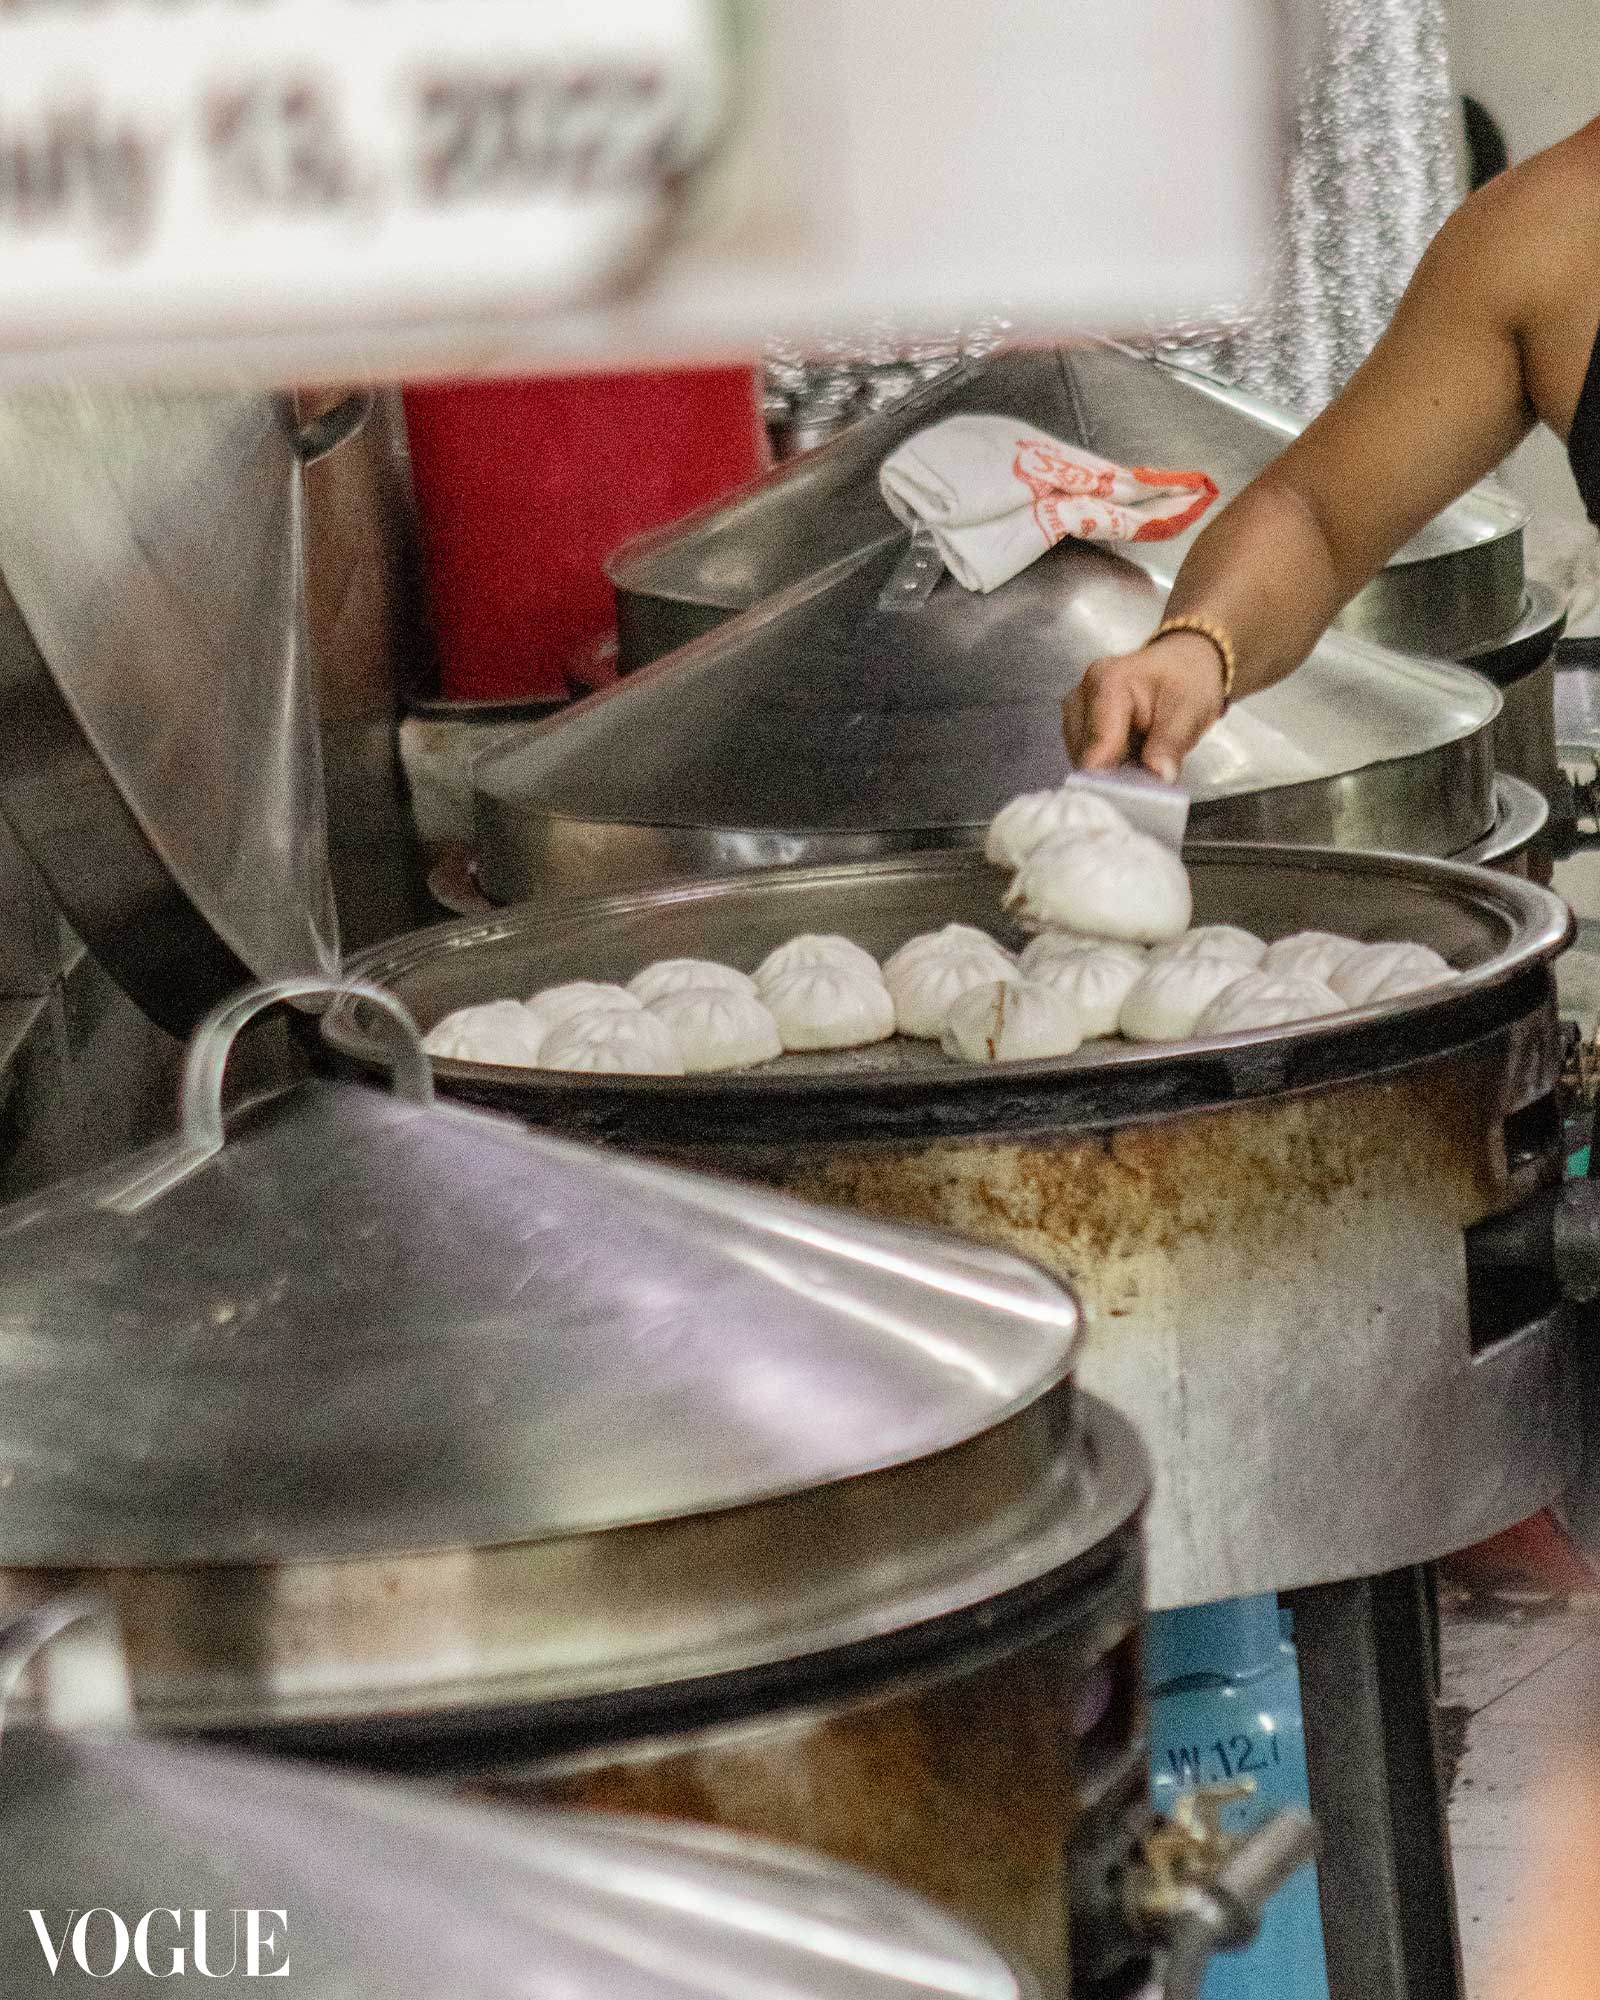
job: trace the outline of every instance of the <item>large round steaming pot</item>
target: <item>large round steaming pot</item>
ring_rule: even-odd
[[[93,1579],[119,1609],[142,1723],[319,1755],[424,1769],[460,1791],[641,1810],[794,1840],[926,1892],[1060,1991],[1072,1956],[1066,1913],[1132,1851],[1147,1815],[1138,1645],[1145,1462],[1127,1423],[1073,1384],[1077,1310],[1058,1283],[1020,1259],[553,1139],[428,1100],[427,1067],[412,1043],[399,1095],[309,1082],[220,1125],[221,1032],[196,1041],[180,1141],[0,1216],[0,1612]]]
[[[10,2000],[107,1990],[124,1994],[173,1977],[204,1977],[208,1990],[254,1991],[258,1977],[286,1978],[305,2000],[341,2000],[378,1993],[400,2000],[694,2000],[741,2000],[759,1990],[818,2000],[1028,2000],[1032,1989],[983,1941],[925,1902],[834,1862],[711,1830],[587,1814],[512,1815],[444,1803],[416,1786],[381,1785],[99,1729],[92,1732],[9,1731],[0,1812],[0,1982]],[[44,1952],[29,1911],[38,1910],[57,1963]]]
[[[1137,1422],[1158,1466],[1150,1528],[1151,1598],[1163,1606],[1370,1575],[1435,1557],[1525,1517],[1563,1489],[1577,1452],[1572,1346],[1539,1230],[1560,1179],[1559,1042],[1550,965],[1571,931],[1565,905],[1525,883],[1486,871],[1389,857],[1199,845],[1190,854],[1199,921],[1232,920],[1272,937],[1308,926],[1433,943],[1465,971],[1453,986],[1319,1024],[1174,1046],[1092,1045],[1067,1062],[966,1068],[904,1041],[833,1057],[788,1058],[765,1073],[709,1080],[592,1079],[441,1063],[440,1086],[545,1124],[767,1180],[858,1212],[940,1225],[1024,1252],[1073,1282],[1089,1313],[1082,1379]],[[916,932],[956,919],[1006,931],[997,911],[999,877],[974,854],[936,854],[848,870],[780,871],[439,928],[371,954],[364,968],[428,1022],[463,1003],[576,976],[624,977],[652,958],[695,951],[746,964],[799,930],[842,931],[882,954]],[[356,1009],[326,1018],[328,1045],[348,1061],[370,1050]],[[1527,1214],[1526,1236],[1489,1219]]]

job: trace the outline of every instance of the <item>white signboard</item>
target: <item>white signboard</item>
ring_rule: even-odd
[[[0,383],[54,375],[252,375],[279,380],[483,367],[518,368],[746,350],[764,334],[884,315],[914,327],[1000,310],[1044,332],[1201,308],[1242,289],[1259,245],[1271,182],[1271,45],[1266,0],[631,0],[0,0]]]
[[[524,319],[603,295],[651,254],[677,180],[710,149],[729,99],[730,75],[711,0],[45,0],[0,0],[0,359],[89,365],[106,353],[159,365],[165,351],[223,352],[233,340],[364,335],[513,314]]]

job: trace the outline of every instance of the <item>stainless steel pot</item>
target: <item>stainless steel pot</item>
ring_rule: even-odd
[[[715,1079],[598,1079],[440,1063],[439,1087],[544,1125],[769,1180],[853,1211],[934,1224],[1023,1251],[1074,1283],[1089,1312],[1083,1379],[1138,1424],[1158,1466],[1150,1525],[1152,1601],[1161,1606],[1373,1575],[1435,1557],[1521,1519],[1563,1490],[1577,1463],[1574,1351],[1545,1225],[1562,1172],[1558,1035],[1550,963],[1570,936],[1570,913],[1549,894],[1501,874],[1402,858],[1198,845],[1189,855],[1199,921],[1235,921],[1272,938],[1307,926],[1435,944],[1463,971],[1452,986],[1290,1030],[1169,1046],[1091,1045],[1068,1062],[968,1067],[901,1040],[841,1056],[787,1058],[765,1072]],[[838,871],[777,871],[436,928],[367,956],[363,969],[429,1023],[459,1005],[576,976],[625,977],[655,957],[694,952],[747,964],[798,930],[843,931],[882,955],[912,934],[956,919],[997,929],[998,876],[973,854],[938,854]],[[359,1008],[346,1004],[324,1019],[330,1053],[358,1066],[373,1058]]]
[[[10,1732],[0,1802],[0,1984],[10,2000],[144,1990],[154,1979],[205,1978],[208,1990],[256,1991],[259,1978],[285,1978],[307,2000],[380,1993],[404,2000],[669,2000],[744,2000],[753,1992],[780,1992],[797,2000],[1027,2000],[1037,1991],[981,1939],[930,1904],[838,1863],[705,1828],[587,1814],[509,1815],[445,1802],[415,1786],[382,1785],[118,1733]]]
[[[94,1582],[119,1609],[142,1723],[446,1773],[452,1785],[530,1800],[588,1798],[797,1839],[934,1895],[1059,1989],[1070,1960],[1069,1895],[1097,1902],[1147,1824],[1139,1644],[1145,1460],[1127,1424],[1073,1385],[1077,1309],[1056,1281],[1013,1255],[841,1215],[433,1104],[415,1037],[400,1052],[400,1096],[311,1082],[255,1104],[223,1133],[219,1087],[232,1035],[265,1001],[251,994],[195,1041],[179,1140],[0,1215],[0,1609]],[[395,1031],[396,1003],[369,989],[363,1001]]]

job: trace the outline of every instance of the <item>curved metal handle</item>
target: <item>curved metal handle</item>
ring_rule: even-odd
[[[433,1102],[432,1068],[416,1024],[404,1006],[393,994],[366,982],[342,982],[312,977],[279,981],[246,991],[221,1004],[201,1023],[191,1040],[180,1087],[180,1137],[184,1153],[209,1158],[225,1144],[222,1090],[228,1060],[239,1033],[257,1016],[284,1002],[302,999],[358,998],[378,1007],[398,1031],[391,1049],[391,1073],[395,1094],[424,1107]]]
[[[319,416],[297,426],[293,431],[291,443],[303,466],[315,464],[358,434],[368,421],[375,406],[375,392],[367,390],[353,393]]]
[[[132,1727],[133,1698],[117,1611],[112,1601],[101,1593],[85,1591],[48,1599],[0,1623],[0,1734],[4,1727],[6,1708],[24,1674],[36,1658],[40,1660],[44,1718],[52,1729]]]

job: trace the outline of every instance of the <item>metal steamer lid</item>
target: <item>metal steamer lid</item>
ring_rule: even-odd
[[[588,1813],[509,1813],[451,1803],[417,1787],[335,1777],[266,1760],[219,1755],[130,1735],[129,1681],[116,1620],[105,1600],[79,1594],[0,1625],[0,1722],[10,1682],[32,1662],[51,1727],[7,1732],[0,1807],[0,1987],[11,2000],[30,2000],[117,1976],[174,1977],[188,1969],[221,1986],[283,1976],[313,2000],[377,1992],[420,2000],[499,2000],[510,1989],[536,2000],[728,2000],[779,1990],[794,2000],[1026,2000],[1029,1991],[989,1946],[933,1905],[844,1865],[724,1831]],[[128,1932],[149,1911],[131,1960]]]
[[[268,396],[60,391],[4,399],[0,418],[0,806],[83,941],[150,1017],[177,1034],[187,1033],[206,1010],[247,981],[334,970],[339,958],[303,596],[299,467],[346,437],[365,412],[361,397],[298,432],[284,400]]]
[[[286,1967],[302,2000],[381,1994],[403,2000],[711,2000],[780,1992],[789,2000],[1030,2000],[1033,1991],[984,1940],[930,1903],[858,1870],[765,1841],[647,1819],[584,1813],[511,1814],[444,1803],[417,1787],[333,1777],[266,1761],[204,1754],[136,1738],[59,1739],[28,1734],[10,1739],[0,1819],[0,1983],[10,2000],[50,2000],[84,1962],[95,1979],[107,1977],[118,1941],[109,1916],[73,1928],[83,1911],[167,1911],[146,1935],[157,1977],[170,1976],[174,1950],[194,1952],[193,1910],[207,1911],[208,1990],[251,1991]],[[25,1913],[41,1908],[65,1961],[55,1977]]]
[[[881,460],[910,434],[957,411],[1000,412],[1125,464],[1204,467],[1228,498],[1280,450],[1298,426],[1231,390],[1112,346],[1004,352],[941,381],[714,507],[625,549],[612,562],[625,664],[645,669],[481,759],[473,776],[480,881],[494,902],[587,895],[766,864],[840,864],[969,839],[1011,795],[1065,776],[1060,704],[1094,658],[1139,646],[1155,626],[1194,528],[1168,542],[1102,548],[1067,539],[996,592],[977,596],[944,579],[918,611],[883,610],[879,599],[907,543],[877,490]],[[1445,659],[1412,657],[1424,629],[1436,655],[1459,651],[1464,616],[1475,640],[1500,638],[1523,611],[1520,514],[1479,491],[1440,518],[1364,609],[1360,628],[1331,631],[1294,677],[1236,704],[1191,756],[1184,771],[1199,835],[1455,855],[1489,834],[1494,824],[1493,688]]]
[[[1055,1281],[1017,1257],[526,1132],[506,1122],[432,1104],[427,1062],[397,1001],[367,989],[361,1003],[403,1032],[397,1094],[315,1082],[263,1101],[222,1134],[220,1080],[232,1035],[262,1006],[320,989],[294,981],[219,1011],[190,1050],[181,1139],[0,1215],[0,1566],[15,1570],[311,1563],[546,1542],[733,1510],[918,1463],[989,1433],[1066,1383],[1079,1328],[1075,1304]]]

